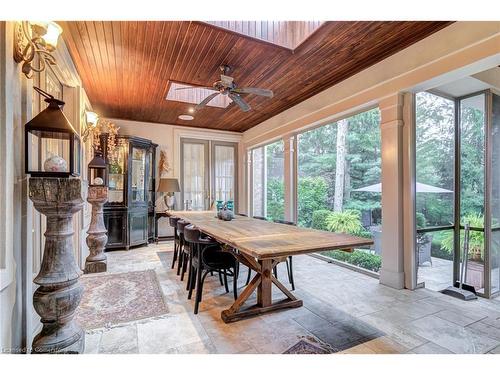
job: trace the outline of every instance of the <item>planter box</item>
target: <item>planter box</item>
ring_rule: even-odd
[[[466,284],[474,286],[478,290],[484,288],[484,264],[480,262],[469,260],[467,264],[467,271]]]

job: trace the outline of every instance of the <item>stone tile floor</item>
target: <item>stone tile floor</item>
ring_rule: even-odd
[[[108,272],[113,273],[150,269],[156,271],[169,311],[168,315],[159,319],[133,322],[111,328],[86,333],[86,353],[282,353],[302,338],[317,343],[335,353],[361,354],[386,353],[500,353],[500,301],[480,299],[472,302],[463,302],[430,290],[396,290],[380,285],[376,279],[306,255],[294,257],[295,294],[304,301],[304,307],[281,311],[229,324],[222,323],[219,312],[232,304],[232,293],[227,294],[215,276],[207,279],[199,314],[193,315],[193,302],[188,300],[185,285],[171,268],[172,243],[165,243],[124,251],[108,252]],[[239,283],[242,289],[248,271],[242,267]],[[285,267],[281,264],[279,279],[286,280]]]

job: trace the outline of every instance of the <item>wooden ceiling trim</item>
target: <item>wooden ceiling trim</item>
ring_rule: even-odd
[[[206,24],[200,21],[149,22],[79,21],[62,23],[65,39],[93,107],[103,116],[140,121],[186,125],[197,127],[243,131],[277,114],[389,56],[446,26],[449,22],[326,22],[294,51]],[[200,86],[209,86],[219,78],[220,72],[218,68],[224,62],[234,67],[232,74],[238,87],[253,86],[272,89],[276,95],[271,99],[250,95],[244,97],[254,110],[244,113],[233,103],[224,109],[210,107],[200,110],[190,124],[178,120],[178,115],[185,113],[191,104],[166,101],[169,80]]]
[[[164,54],[162,56],[161,62],[163,62],[160,68],[154,88],[154,92],[163,92],[163,95],[159,98],[151,98],[152,101],[153,99],[156,106],[166,95],[168,88],[163,86],[164,79],[170,77],[170,72],[171,62],[174,55],[174,49],[177,44],[178,39],[180,34],[180,31],[174,27],[173,23],[169,23],[169,28],[168,37],[165,46],[161,48],[164,50]]]

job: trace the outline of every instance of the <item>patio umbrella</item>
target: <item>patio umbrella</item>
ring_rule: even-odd
[[[416,192],[419,193],[453,193],[453,191],[433,186],[417,182],[416,183]],[[353,191],[364,192],[370,192],[381,193],[382,191],[382,184],[380,183],[379,183],[367,186],[358,189],[354,189]]]

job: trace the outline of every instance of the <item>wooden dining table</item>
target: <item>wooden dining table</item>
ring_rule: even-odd
[[[352,252],[354,248],[373,244],[373,240],[346,234],[322,231],[266,221],[238,215],[231,221],[224,221],[217,218],[215,211],[168,211],[167,215],[181,218],[196,226],[200,231],[213,238],[223,245],[223,249],[232,253],[238,261],[257,273],[232,305],[221,313],[222,320],[227,323],[281,309],[299,307],[303,305],[303,301],[298,299],[273,275],[272,269],[281,262],[286,261],[287,257],[329,250],[340,250]],[[280,300],[273,300],[272,291],[273,284],[284,294],[285,298]],[[246,302],[257,288],[257,299],[256,304],[249,306],[243,306]]]

